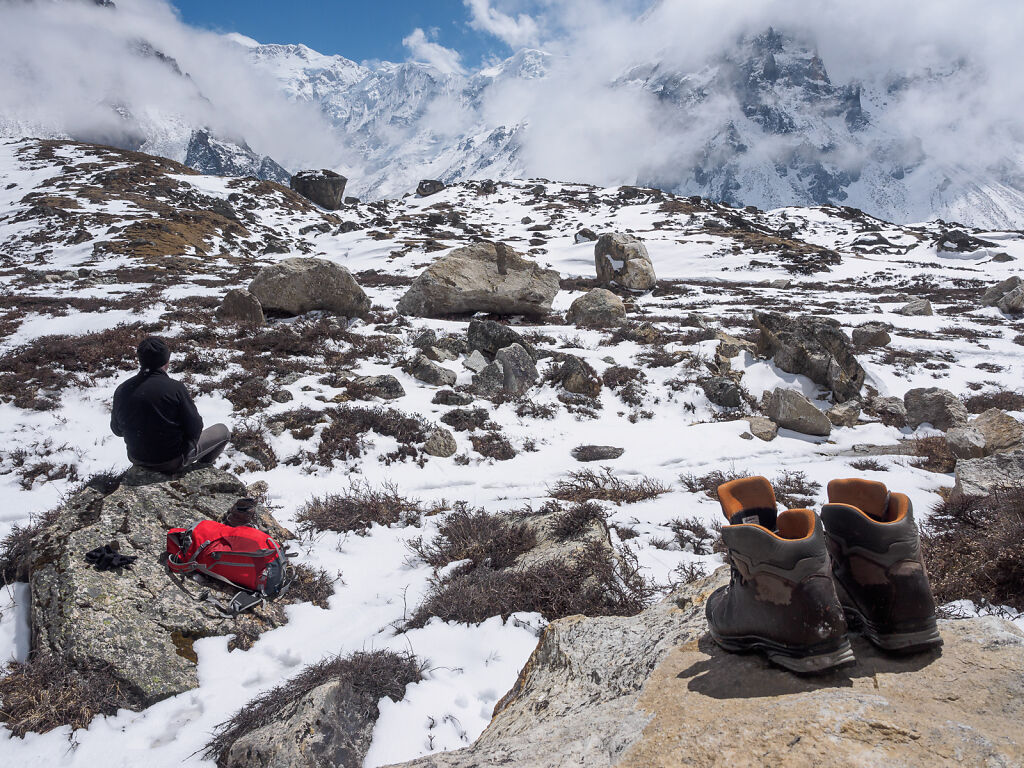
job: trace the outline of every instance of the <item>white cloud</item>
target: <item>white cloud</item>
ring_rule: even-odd
[[[497,37],[511,47],[516,48],[538,44],[539,35],[538,23],[532,17],[524,13],[514,17],[493,7],[490,0],[464,0],[465,6],[471,11],[470,27]]]
[[[410,56],[413,60],[424,62],[431,65],[441,72],[447,74],[454,74],[463,72],[460,62],[462,56],[457,52],[432,41],[422,28],[415,28],[412,33],[403,39],[403,45],[409,50]]]

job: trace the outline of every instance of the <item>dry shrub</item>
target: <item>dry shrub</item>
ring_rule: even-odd
[[[885,463],[873,458],[866,458],[864,459],[860,459],[850,462],[850,466],[854,469],[860,471],[888,471],[888,467]]]
[[[248,371],[241,371],[230,374],[218,385],[218,389],[223,389],[224,396],[232,405],[235,410],[245,413],[251,413],[261,411],[270,404],[270,390],[265,377],[256,375]]]
[[[31,542],[40,531],[50,525],[56,520],[59,509],[55,508],[38,515],[32,515],[27,525],[14,524],[8,534],[0,542],[0,582],[7,584],[15,581],[28,582],[31,571]]]
[[[142,698],[139,693],[118,680],[109,664],[98,662],[85,666],[78,664],[72,666],[55,654],[40,654],[26,663],[10,662],[6,668],[6,674],[0,678],[0,719],[15,736],[22,737],[31,732],[43,733],[62,726],[70,726],[72,731],[87,727],[96,715],[115,715],[119,708],[142,709]]]
[[[517,404],[515,411],[516,415],[520,418],[531,418],[548,420],[556,417],[558,408],[553,404],[539,404],[529,400],[525,400]]]
[[[718,486],[734,480],[751,476],[747,470],[737,470],[733,468],[727,471],[716,470],[700,476],[690,473],[681,475],[679,479],[689,493],[703,493],[711,499],[718,501]]]
[[[594,501],[588,501],[574,505],[567,510],[561,512],[554,520],[552,532],[556,539],[563,541],[579,537],[596,522],[605,520],[606,515],[602,507]]]
[[[493,430],[496,426],[490,419],[490,413],[484,408],[477,407],[475,408],[456,408],[443,415],[440,420],[457,431],[472,431],[477,429],[486,430]]]
[[[579,614],[594,616],[615,615],[635,615],[649,605],[653,594],[652,586],[641,576],[634,556],[627,550],[617,556],[596,542],[572,558],[551,560],[526,569],[508,568],[500,570],[482,567],[433,580],[426,597],[407,624],[408,628],[421,627],[434,616],[446,621],[478,623],[498,614],[506,619],[514,612],[540,612],[548,621]]]
[[[418,524],[421,507],[419,502],[402,497],[394,484],[386,483],[379,489],[375,489],[366,482],[354,480],[346,491],[313,498],[299,509],[296,516],[297,529],[302,533],[310,535],[324,531],[345,532],[365,532],[375,523],[384,526],[400,523],[404,525]]]
[[[331,421],[322,432],[316,458],[323,466],[332,467],[335,461],[361,457],[364,446],[362,435],[370,431],[395,438],[400,444],[409,445],[425,441],[430,425],[419,416],[411,416],[392,408],[343,405],[323,412]]]
[[[946,500],[937,505],[923,527],[922,535],[923,553],[935,596],[940,603],[966,598],[980,605],[1009,606],[1019,611],[1024,610],[1024,485],[997,491],[986,497],[958,497]]]
[[[996,408],[1007,411],[1024,411],[1024,394],[1015,391],[1003,390],[998,390],[972,395],[960,395],[969,413],[974,414],[979,414],[991,408]]]
[[[415,539],[410,544],[411,549],[425,562],[436,568],[461,560],[472,560],[474,567],[486,564],[497,569],[508,567],[522,554],[536,546],[536,536],[530,528],[520,523],[513,522],[506,516],[494,515],[481,510],[470,511],[464,502],[460,502],[439,526],[437,534],[430,540]]]
[[[570,472],[568,478],[556,482],[548,491],[550,496],[558,500],[580,503],[592,500],[610,501],[617,504],[637,502],[654,498],[671,490],[658,480],[645,476],[633,481],[624,480],[614,476],[610,468],[604,467],[598,472],[588,469]]]
[[[772,484],[778,502],[788,509],[808,508],[813,505],[818,494],[821,490],[821,484],[808,479],[804,471],[794,471],[784,470],[776,476]]]
[[[268,441],[264,427],[256,422],[245,422],[232,428],[231,444],[235,449],[258,462],[263,470],[270,470],[277,466],[278,459],[274,450]]]
[[[918,458],[911,461],[912,466],[934,472],[946,474],[954,471],[957,459],[950,449],[944,436],[934,436],[914,439],[912,443],[913,455]]]
[[[46,410],[56,406],[52,396],[69,386],[87,386],[97,377],[135,368],[137,345],[146,335],[157,327],[135,323],[119,325],[111,329],[78,336],[42,336],[0,356],[0,395],[9,396],[17,407]]]
[[[422,665],[412,654],[381,650],[365,652],[357,652],[347,657],[334,657],[309,666],[293,678],[251,700],[230,718],[216,727],[213,737],[206,745],[202,753],[205,758],[215,760],[219,766],[224,766],[231,746],[239,739],[280,719],[284,713],[290,714],[294,706],[305,696],[319,686],[332,682],[338,682],[350,689],[353,695],[344,699],[355,710],[349,713],[354,717],[374,722],[379,716],[378,703],[384,696],[398,702],[404,697],[406,686],[422,679]]]
[[[314,569],[302,564],[294,564],[295,577],[286,594],[288,602],[308,602],[325,610],[329,608],[329,599],[334,593],[334,586],[339,577],[331,577],[324,569]]]
[[[475,434],[470,434],[470,441],[474,449],[483,456],[501,461],[510,460],[516,456],[517,452],[508,440],[499,431],[489,431],[481,435]]]
[[[683,519],[674,519],[668,524],[680,548],[684,551],[691,549],[695,555],[709,555],[713,553],[715,543],[719,538],[721,530],[721,525],[708,526],[696,516]]]
[[[674,590],[687,585],[692,584],[704,578],[709,574],[706,568],[702,563],[696,562],[688,562],[686,563],[681,563],[674,568],[671,574],[669,588]]]

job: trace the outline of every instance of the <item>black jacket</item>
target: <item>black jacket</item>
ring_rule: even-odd
[[[203,422],[191,398],[181,383],[168,377],[164,371],[144,370],[119,385],[114,394],[111,418],[111,429],[114,434],[125,439],[129,460],[139,464],[160,464],[185,455],[197,442],[203,429]]]

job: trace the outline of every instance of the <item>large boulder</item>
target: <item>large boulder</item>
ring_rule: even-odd
[[[1024,483],[1024,448],[1010,452],[998,453],[988,457],[957,461],[955,469],[955,484],[952,496],[986,496],[1005,488],[1020,488]]]
[[[594,288],[572,302],[566,316],[566,322],[582,327],[612,327],[620,325],[625,318],[626,314],[624,305],[620,297],[605,288]]]
[[[834,319],[811,316],[803,316],[795,319],[778,313],[754,311],[753,319],[760,332],[758,340],[759,353],[773,358],[776,365],[785,372],[805,375],[814,382],[831,389],[835,402],[843,402],[855,398],[862,388],[866,373],[853,354],[850,339]]]
[[[933,310],[930,300],[921,298],[913,300],[897,310],[896,313],[905,316],[933,316]]]
[[[440,258],[419,275],[398,303],[397,308],[401,314],[425,317],[443,317],[447,315],[486,312],[507,315],[515,314],[542,316],[550,311],[552,302],[559,289],[560,279],[556,271],[542,268],[501,243],[480,242],[459,248]]]
[[[291,177],[290,185],[293,190],[317,205],[328,210],[336,210],[342,208],[344,203],[344,193],[347,182],[347,178],[335,172],[325,169],[320,170],[307,170],[299,171]]]
[[[466,768],[496,765],[560,768],[564,766],[655,768],[742,766],[1017,765],[1024,750],[1024,733],[1019,726],[1024,710],[1024,633],[997,617],[939,621],[943,653],[894,656],[880,652],[857,635],[851,636],[857,664],[825,677],[809,680],[770,665],[758,654],[732,654],[719,649],[709,637],[704,605],[710,593],[730,581],[727,567],[681,588],[635,617],[569,617],[549,623],[512,689],[497,703],[491,723],[473,744],[461,750],[434,754],[401,764],[401,768]]]
[[[315,310],[323,310],[347,316],[363,317],[370,309],[370,300],[346,268],[328,260],[314,257],[292,257],[262,268],[248,287],[249,292],[258,299],[264,310],[274,310],[293,315],[299,315]]]
[[[991,286],[986,290],[981,299],[982,306],[997,306],[1003,298],[1015,290],[1024,286],[1024,281],[1018,276],[1014,276]]]
[[[603,284],[615,284],[630,290],[645,291],[653,289],[657,282],[656,274],[646,248],[642,241],[632,235],[616,233],[607,233],[599,237],[595,245],[595,264],[598,281]]]
[[[963,403],[950,391],[936,387],[910,389],[903,398],[907,414],[907,425],[914,429],[924,423],[929,423],[937,429],[946,431],[954,427],[967,425],[968,413]]]
[[[141,707],[197,687],[195,638],[233,634],[244,640],[288,620],[280,601],[232,619],[221,617],[209,604],[191,600],[169,577],[160,557],[165,553],[168,528],[189,526],[201,519],[220,519],[239,497],[248,496],[245,485],[235,476],[212,468],[193,468],[173,477],[138,469],[129,470],[116,490],[87,487],[67,500],[51,523],[32,539],[31,573],[33,652],[57,655],[74,668],[85,670],[107,664],[115,678]],[[117,541],[120,554],[138,557],[124,572],[97,571],[83,558],[86,551]],[[259,526],[280,540],[291,537],[265,509],[259,509]]]
[[[1013,448],[1020,445],[1024,439],[1024,425],[1001,409],[991,408],[979,415],[970,422],[970,427],[980,432],[984,436],[986,454],[989,454]]]
[[[831,433],[832,424],[827,415],[800,393],[790,389],[776,388],[765,399],[765,414],[779,427],[814,436],[827,436]]]
[[[454,371],[431,360],[425,354],[419,354],[409,364],[408,371],[413,377],[427,384],[434,386],[453,386],[457,379],[457,375]]]
[[[596,397],[600,394],[603,384],[602,380],[593,367],[583,359],[573,355],[564,354],[560,361],[550,374],[553,381],[563,387],[566,391],[590,397]]]
[[[972,427],[956,427],[949,430],[946,435],[946,443],[951,453],[958,459],[965,459],[978,458],[985,455],[985,437],[980,431]]]
[[[867,347],[880,347],[887,346],[891,341],[890,331],[894,330],[891,324],[880,322],[867,322],[853,329],[852,334],[852,340],[854,344]]]
[[[231,289],[226,294],[221,304],[215,312],[218,319],[243,325],[262,326],[266,324],[265,318],[262,307],[258,299],[248,291],[240,289]]]
[[[724,407],[736,408],[742,406],[742,391],[738,383],[728,376],[714,376],[699,382],[709,401],[717,405]]]
[[[439,193],[445,189],[445,185],[442,181],[434,179],[424,179],[419,182],[417,186],[416,194],[421,197],[424,197]]]

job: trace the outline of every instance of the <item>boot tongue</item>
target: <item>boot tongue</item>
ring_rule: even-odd
[[[755,508],[745,509],[735,513],[730,517],[729,521],[731,525],[747,524],[755,524],[763,527],[770,531],[775,531],[777,520],[777,510],[773,507],[753,507]]]

